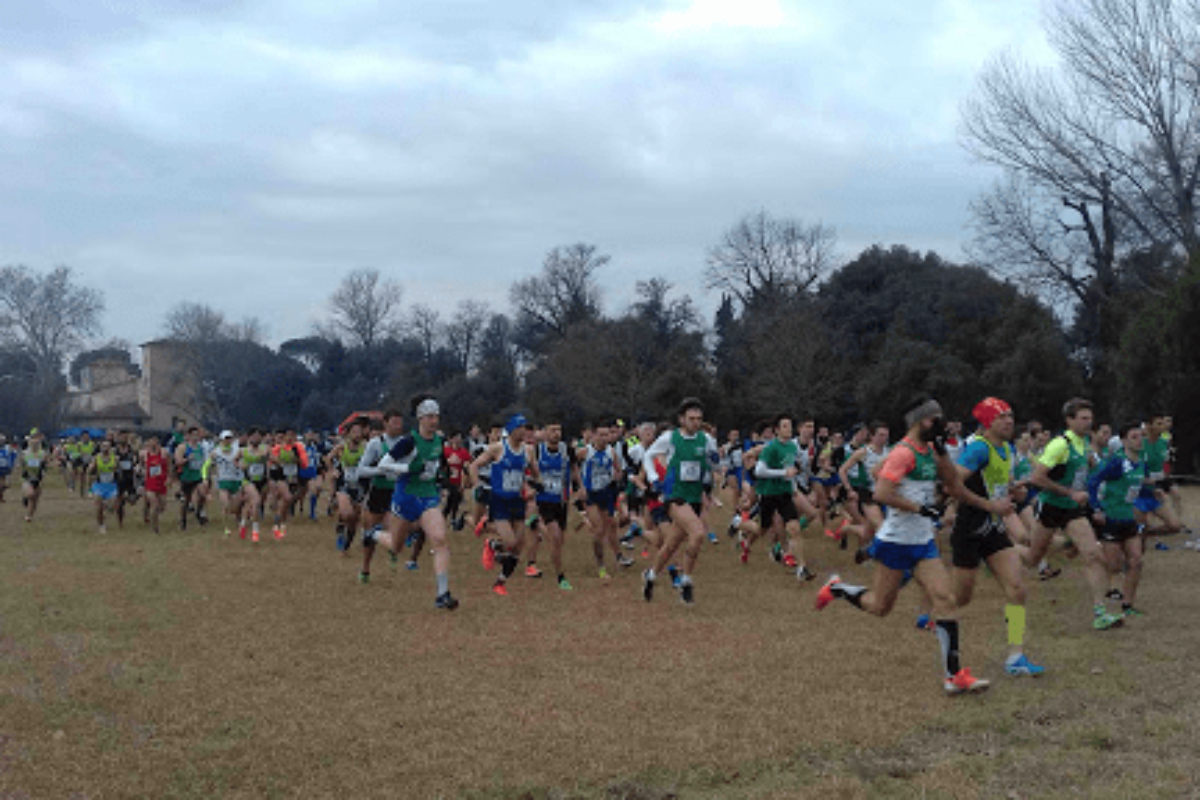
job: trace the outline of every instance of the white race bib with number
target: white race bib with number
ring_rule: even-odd
[[[249,473],[252,477],[261,478],[264,474],[264,465],[261,463],[253,463],[248,466]]]
[[[611,475],[606,472],[602,472],[598,473],[594,473],[592,477],[591,486],[591,491],[602,491],[608,487],[612,481]]]
[[[439,467],[439,462],[435,461],[428,461],[424,463],[421,474],[421,479],[428,481],[435,480],[437,476]]]
[[[287,477],[295,477],[298,473],[298,468],[296,464],[289,463],[282,466],[283,474]]]
[[[512,471],[507,471],[503,473],[502,486],[502,491],[506,493],[514,493],[520,491],[522,486],[524,477],[523,473]]]
[[[551,495],[561,496],[563,487],[562,477],[559,475],[545,475],[543,480],[544,492]]]
[[[702,464],[697,461],[682,461],[679,466],[679,472],[680,480],[686,482],[697,482],[701,480],[702,476]]]
[[[1125,501],[1128,504],[1133,504],[1139,496],[1141,489],[1137,484],[1129,488],[1126,494]]]
[[[101,473],[99,476],[99,482],[105,484],[114,483],[114,473]]]
[[[162,467],[158,465],[154,465],[149,468],[149,475],[152,477],[158,477],[162,475]]]

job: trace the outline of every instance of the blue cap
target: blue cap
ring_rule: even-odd
[[[505,427],[506,433],[511,433],[516,429],[520,427],[528,426],[528,421],[526,417],[520,414],[513,414],[508,420]]]

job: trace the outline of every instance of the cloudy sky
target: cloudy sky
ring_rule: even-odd
[[[957,141],[958,109],[986,58],[1006,48],[1044,59],[1039,1],[919,0],[903,3],[878,0],[628,0],[399,3],[379,0],[46,0],[34,3],[0,0],[0,209],[0,261],[45,269],[63,262],[107,296],[106,333],[140,343],[160,333],[164,311],[181,300],[208,302],[233,318],[258,317],[275,343],[307,332],[340,279],[353,268],[377,268],[405,286],[405,302],[450,307],[461,298],[482,299],[505,311],[510,282],[537,271],[548,248],[577,241],[595,243],[614,260],[603,276],[609,310],[624,306],[633,280],[663,274],[708,308],[701,280],[705,252],[740,216],[757,210],[836,226],[841,253],[850,256],[872,243],[901,244],[958,258],[967,232],[967,202],[995,177],[964,154]]]

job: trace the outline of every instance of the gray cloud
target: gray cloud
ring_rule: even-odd
[[[958,0],[904,4],[777,3],[772,0],[592,3],[574,10],[552,2],[507,3],[484,9],[462,0],[406,10],[371,2],[327,3],[53,3],[22,11],[0,48],[0,66],[11,78],[0,89],[0,193],[7,211],[0,221],[0,262],[68,263],[109,296],[108,333],[142,341],[157,333],[164,309],[183,299],[205,299],[235,317],[258,316],[276,340],[304,334],[342,275],[353,267],[378,267],[405,283],[408,302],[450,303],[469,296],[506,308],[508,284],[536,269],[550,246],[579,240],[595,242],[615,257],[605,284],[610,303],[625,302],[629,283],[659,273],[700,299],[704,250],[743,213],[760,209],[835,225],[847,254],[873,243],[902,243],[954,257],[963,238],[967,202],[992,176],[968,161],[955,142],[957,110],[984,58],[998,48],[1037,40],[1032,4],[979,4]]]

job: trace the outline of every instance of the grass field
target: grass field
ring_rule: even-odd
[[[903,593],[895,614],[879,621],[840,603],[818,614],[811,606],[817,583],[801,585],[762,553],[740,566],[728,542],[706,547],[696,574],[697,606],[684,607],[663,587],[653,604],[642,602],[637,569],[602,582],[590,569],[590,547],[579,533],[568,542],[568,572],[576,591],[565,594],[549,579],[515,578],[509,598],[493,597],[471,532],[453,534],[452,586],[463,604],[454,614],[434,611],[431,559],[415,573],[378,563],[370,586],[356,584],[357,561],[335,553],[331,522],[297,524],[282,544],[224,539],[219,525],[153,534],[138,523],[98,536],[85,501],[68,497],[55,478],[36,523],[26,526],[12,491],[0,517],[0,797],[495,797],[718,798],[785,797],[1200,797],[1200,691],[1194,668],[1200,651],[1200,554],[1169,540],[1170,552],[1149,551],[1141,603],[1148,615],[1111,632],[1093,633],[1081,574],[1073,562],[1060,579],[1031,587],[1029,652],[1050,671],[1039,680],[1005,678],[1002,598],[993,583],[981,581],[975,602],[963,615],[965,662],[994,685],[988,694],[950,699],[940,689],[936,640],[913,626],[914,591]],[[821,571],[866,578],[828,539],[812,537],[810,561]],[[1200,516],[1200,494],[1187,494],[1188,517]]]

